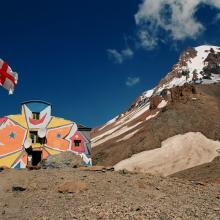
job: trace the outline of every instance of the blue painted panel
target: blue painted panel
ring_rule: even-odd
[[[21,163],[19,161],[19,164],[18,162],[14,168],[15,169],[21,169]]]

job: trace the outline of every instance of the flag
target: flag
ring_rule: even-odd
[[[13,94],[14,90],[18,80],[18,74],[15,72],[13,72],[9,65],[7,63],[0,59],[0,85],[5,88],[5,89],[9,91],[9,94]]]

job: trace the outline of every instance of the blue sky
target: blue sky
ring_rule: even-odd
[[[97,0],[75,1],[69,0],[57,1],[53,0],[21,1],[12,0],[2,2],[0,18],[1,24],[0,43],[0,57],[9,63],[13,70],[19,73],[19,80],[14,95],[8,96],[7,91],[2,88],[0,92],[0,116],[18,113],[20,110],[19,106],[21,102],[34,99],[44,100],[53,104],[53,115],[59,116],[79,122],[92,127],[96,126],[105,122],[126,109],[133,100],[144,91],[153,87],[171,68],[173,64],[177,62],[179,55],[185,48],[205,44],[220,45],[220,0],[185,0],[187,4],[180,0],[178,4],[173,0]]]

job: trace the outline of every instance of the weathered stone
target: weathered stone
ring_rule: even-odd
[[[77,193],[87,190],[88,188],[86,183],[82,181],[78,180],[74,181],[72,181],[66,182],[58,187],[58,192],[63,193]]]
[[[56,155],[52,155],[48,157],[47,158],[47,159],[41,161],[39,165],[40,167],[45,168],[63,168],[67,167],[76,168],[82,166],[83,166],[83,159],[79,156],[73,153],[73,152],[68,151]]]
[[[91,166],[89,167],[80,167],[80,170],[83,171],[105,171],[105,167],[103,166]]]
[[[21,192],[26,190],[26,188],[25,187],[17,186],[13,186],[12,189],[13,192]]]

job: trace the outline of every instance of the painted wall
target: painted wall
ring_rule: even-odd
[[[42,159],[46,158],[50,155],[54,155],[66,151],[71,151],[78,154],[83,158],[87,157],[86,162],[90,161],[87,165],[91,165],[90,155],[91,150],[90,139],[87,131],[80,131],[78,128],[76,123],[65,119],[51,116],[51,105],[45,102],[39,101],[32,101],[21,104],[21,115],[11,115],[0,119],[0,166],[4,166],[14,168],[25,168],[27,164],[28,156],[25,149],[31,138],[33,139],[31,145],[33,151],[42,151]],[[46,142],[42,143],[38,136],[39,132],[44,133]]]

